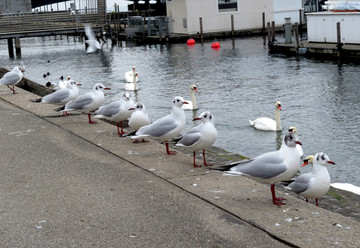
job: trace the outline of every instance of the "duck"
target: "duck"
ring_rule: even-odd
[[[267,117],[261,117],[254,120],[253,121],[249,120],[251,126],[255,128],[256,129],[264,131],[281,131],[282,129],[280,115],[280,110],[282,110],[280,101],[276,101],[275,104],[275,120],[272,119]]]
[[[124,76],[126,84],[125,85],[125,90],[130,91],[134,91],[138,90],[138,86],[137,84],[139,75],[138,74],[135,70],[135,66],[134,65],[132,71],[127,71]]]
[[[195,92],[198,92],[196,85],[192,84],[191,86],[190,84],[190,92],[191,100],[187,100],[185,101],[189,103],[184,105],[181,107],[185,110],[196,110],[197,108],[196,100],[195,95],[194,91]]]

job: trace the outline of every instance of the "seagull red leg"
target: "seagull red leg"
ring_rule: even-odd
[[[206,164],[205,153],[205,149],[203,149],[203,153],[204,165],[207,166],[213,166],[213,164],[207,163]]]
[[[201,167],[201,165],[197,165],[195,161],[196,161],[195,155],[196,157],[196,152],[194,149],[193,154],[193,158],[194,168],[197,167]]]
[[[275,183],[271,184],[271,188],[272,196],[273,204],[278,205],[276,206],[287,205],[281,201],[287,200],[284,198],[277,198],[275,194],[275,184],[273,184]]]
[[[15,91],[15,89],[13,85],[12,88],[8,85],[6,86],[14,93],[12,94],[17,94]]]
[[[92,114],[88,113],[89,124],[96,124],[96,121],[92,121],[91,119],[91,115]]]
[[[315,198],[316,204],[317,208],[318,206],[318,198]]]
[[[168,155],[175,155],[176,153],[176,151],[171,151],[169,150],[169,146],[168,141],[165,141],[166,149]]]

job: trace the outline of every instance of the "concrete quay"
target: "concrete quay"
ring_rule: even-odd
[[[0,247],[360,247],[360,223],[354,219],[317,207],[289,194],[278,191],[278,196],[287,198],[287,205],[279,207],[272,204],[269,186],[257,183],[244,177],[227,176],[203,167],[194,169],[192,165],[192,157],[180,151],[174,156],[166,155],[164,146],[154,141],[134,145],[129,138],[118,138],[115,126],[100,120],[94,125],[88,124],[86,115],[74,115],[63,117],[53,111],[54,105],[29,102],[39,96],[17,87],[15,96],[6,86],[0,86],[0,214],[1,224]]]

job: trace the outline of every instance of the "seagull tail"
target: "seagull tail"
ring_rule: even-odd
[[[32,102],[41,102],[42,100],[42,98],[37,98],[39,99],[35,99],[29,100]]]
[[[291,180],[281,181],[280,183],[282,186],[289,189],[288,186],[290,184],[295,181],[293,180],[295,179],[289,179]]]
[[[66,106],[64,106],[60,107],[53,110],[57,112],[64,111],[65,107]]]

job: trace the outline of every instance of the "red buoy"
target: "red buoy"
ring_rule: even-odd
[[[195,40],[191,38],[192,39],[188,39],[187,41],[187,45],[195,45]]]
[[[214,42],[211,44],[211,48],[215,49],[219,49],[220,47],[220,43],[218,42]]]

